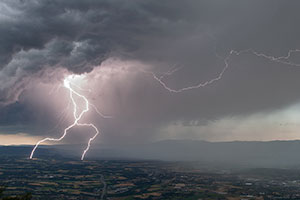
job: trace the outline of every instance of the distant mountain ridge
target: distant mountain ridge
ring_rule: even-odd
[[[166,140],[162,141],[140,145],[132,145],[111,147],[102,145],[102,146],[94,144],[88,153],[86,159],[145,159],[171,161],[198,161],[202,163],[216,163],[230,165],[249,167],[296,167],[300,166],[300,140],[290,141],[278,141],[260,142],[256,141],[250,142],[246,141],[222,142],[212,142],[188,140]],[[55,146],[42,146],[42,148],[38,150],[36,156],[40,154],[44,155],[48,153],[55,154],[60,154],[64,156],[80,157],[82,145],[57,145]],[[3,146],[0,149],[0,155],[4,154],[7,155],[14,152],[15,155],[17,151],[12,149],[21,148],[19,151],[28,154],[33,147],[25,147],[11,146],[7,147]]]
[[[111,152],[107,152],[107,156],[112,156],[108,154],[111,153],[115,156],[145,159],[155,159],[171,161],[200,161],[206,163],[223,163],[242,166],[267,167],[283,167],[300,166],[300,141],[281,141],[259,142],[254,141],[252,142],[243,141],[225,142],[209,142],[203,141],[181,140],[167,140],[144,145],[138,145],[116,148]],[[89,156],[97,156],[96,150],[92,150]],[[104,154],[106,152],[102,152],[102,157]],[[109,149],[102,149],[107,151]]]

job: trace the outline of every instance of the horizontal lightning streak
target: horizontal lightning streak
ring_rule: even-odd
[[[261,53],[259,53],[251,49],[249,49],[242,52],[248,52],[253,54],[259,57],[262,57],[271,61],[281,63],[281,64],[293,66],[300,67],[300,64],[291,62],[289,61],[285,61],[288,60],[290,58],[292,53],[300,52],[300,50],[299,49],[289,50],[287,54],[287,56],[283,56],[277,57],[272,56]]]
[[[155,80],[157,80],[164,88],[170,92],[177,93],[183,92],[189,90],[196,89],[202,87],[204,87],[217,81],[220,80],[227,69],[229,65],[228,66],[228,62],[229,56],[223,61],[225,62],[225,66],[219,74],[218,76],[208,81],[203,82],[196,85],[183,88],[179,89],[173,89],[168,86],[167,85],[165,82],[163,82],[161,78],[157,77],[155,73],[148,71],[142,71],[145,73],[151,74]]]
[[[289,50],[286,56],[276,57],[257,52],[252,49],[248,49],[240,51],[231,50],[228,55],[228,56],[224,58],[224,63],[225,65],[218,75],[216,77],[204,82],[200,83],[196,85],[186,87],[179,89],[174,89],[168,86],[162,79],[166,76],[171,75],[182,68],[176,68],[167,72],[163,75],[159,77],[153,72],[147,71],[142,70],[142,72],[149,74],[162,86],[169,92],[178,93],[190,90],[195,89],[201,88],[214,83],[222,79],[223,76],[229,67],[229,61],[233,55],[238,56],[243,53],[250,53],[256,56],[265,58],[271,61],[287,65],[293,66],[300,67],[300,64],[289,61],[289,59],[293,53],[300,52],[299,48],[294,50]],[[59,138],[46,138],[39,141],[37,143],[31,152],[30,159],[32,159],[35,151],[40,144],[47,141],[61,141],[66,135],[68,131],[75,126],[87,126],[93,128],[96,132],[94,136],[89,139],[87,146],[82,155],[80,160],[83,160],[86,154],[90,147],[92,141],[96,138],[99,133],[99,131],[95,125],[91,123],[79,123],[79,121],[85,113],[89,111],[89,104],[93,107],[98,114],[104,118],[111,118],[111,116],[107,116],[102,114],[97,108],[97,107],[90,103],[89,102],[86,97],[80,94],[71,88],[71,84],[67,78],[64,81],[64,85],[70,92],[70,98],[72,101],[74,108],[73,113],[75,121],[65,129],[62,136]],[[84,108],[77,117],[77,105],[73,97],[73,93],[74,94],[81,98],[85,101],[85,110]],[[75,86],[81,90],[84,90],[79,87]],[[216,54],[219,58],[221,57]]]
[[[300,52],[300,49],[289,50],[286,56],[284,56],[276,57],[257,52],[252,49],[248,49],[240,51],[231,50],[228,55],[229,56],[225,57],[224,62],[225,65],[218,75],[216,77],[204,82],[199,83],[199,84],[181,88],[179,89],[174,89],[170,87],[162,80],[163,76],[159,77],[153,72],[149,71],[146,71],[142,70],[143,73],[145,73],[149,74],[165,89],[170,92],[174,93],[178,93],[190,90],[201,88],[214,83],[222,79],[223,76],[226,71],[229,67],[229,61],[233,55],[239,56],[240,54],[245,53],[251,53],[259,57],[262,57],[269,60],[273,62],[275,62],[296,67],[300,67],[300,64],[289,61],[287,60],[291,57],[292,53]],[[176,71],[176,69],[172,71],[171,70],[171,74],[177,71],[178,69]],[[218,58],[220,58],[219,55]],[[169,73],[168,71],[167,74]]]

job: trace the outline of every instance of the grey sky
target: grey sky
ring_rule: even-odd
[[[286,56],[289,50],[299,48],[299,1],[269,0],[229,1],[169,0],[162,1],[144,0],[113,0],[109,1],[99,0],[74,1],[60,0],[5,0],[0,3],[0,131],[3,135],[21,133],[36,136],[60,135],[63,128],[70,122],[70,118],[63,121],[54,130],[50,129],[57,124],[61,111],[68,103],[66,92],[62,89],[52,91],[63,79],[65,74],[72,73],[81,74],[86,73],[90,81],[85,85],[93,91],[85,94],[104,112],[113,115],[114,119],[101,119],[93,112],[88,118],[97,124],[102,131],[102,135],[99,141],[113,143],[143,142],[170,138],[220,140],[250,140],[297,139],[297,124],[300,78],[300,68],[274,62],[254,55],[248,52],[230,57],[228,69],[221,80],[206,87],[177,94],[171,93],[166,90],[148,74],[142,71],[151,71],[160,76],[174,67],[181,67],[173,74],[163,79],[169,87],[177,89],[207,81],[217,76],[224,66],[224,58],[233,50],[252,49],[267,55]],[[86,130],[72,130],[73,137],[65,139],[70,142],[80,142],[81,133]],[[291,61],[300,63],[298,52],[291,55]],[[277,126],[285,123],[285,128]]]

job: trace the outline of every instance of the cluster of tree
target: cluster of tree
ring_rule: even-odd
[[[0,200],[30,200],[32,199],[32,195],[30,193],[26,193],[22,195],[14,196],[10,196],[4,195],[5,187],[1,187],[0,190]]]

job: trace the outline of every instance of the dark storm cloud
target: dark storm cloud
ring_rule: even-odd
[[[216,57],[216,53],[224,57],[232,50],[253,49],[257,51],[276,56],[285,55],[289,49],[294,49],[300,46],[298,22],[300,15],[297,9],[300,3],[296,1],[233,1],[167,0],[163,1],[95,0],[54,1],[46,0],[37,1],[31,0],[4,0],[0,4],[0,103],[14,102],[28,84],[37,80],[45,81],[44,76],[49,76],[45,71],[63,67],[74,73],[89,72],[107,58],[116,57],[125,60],[137,60],[152,66],[151,70],[158,72],[166,71],[173,65],[182,66],[181,70],[164,80],[170,87],[177,88],[188,86],[215,77],[224,65],[224,60]],[[108,86],[110,99],[119,110],[119,117],[113,125],[104,127],[104,132],[111,133],[109,137],[114,137],[114,133],[118,136],[120,130],[129,134],[143,138],[149,137],[163,125],[182,121],[184,126],[194,120],[197,125],[205,124],[207,120],[217,119],[223,116],[244,114],[279,109],[299,101],[298,89],[300,73],[300,69],[277,64],[246,53],[238,57],[234,56],[229,60],[230,67],[222,80],[203,89],[190,91],[175,95],[167,92],[147,74],[132,75],[122,83],[114,81]],[[13,121],[22,121],[22,116],[30,115],[26,109],[15,109],[20,104],[1,109],[1,124],[7,124]]]
[[[113,50],[117,50],[119,47],[126,50],[135,48],[132,40],[135,34],[143,31],[139,24],[143,25],[147,23],[147,18],[140,13],[140,9],[135,7],[135,4],[128,1],[71,1],[3,1],[1,5],[2,14],[0,20],[0,25],[1,45],[0,49],[1,71],[1,101],[5,102],[15,97],[8,90],[21,89],[15,86],[16,82],[21,81],[46,68],[61,67],[66,68],[70,71],[75,73],[90,72],[95,65],[99,65],[108,55]]]

